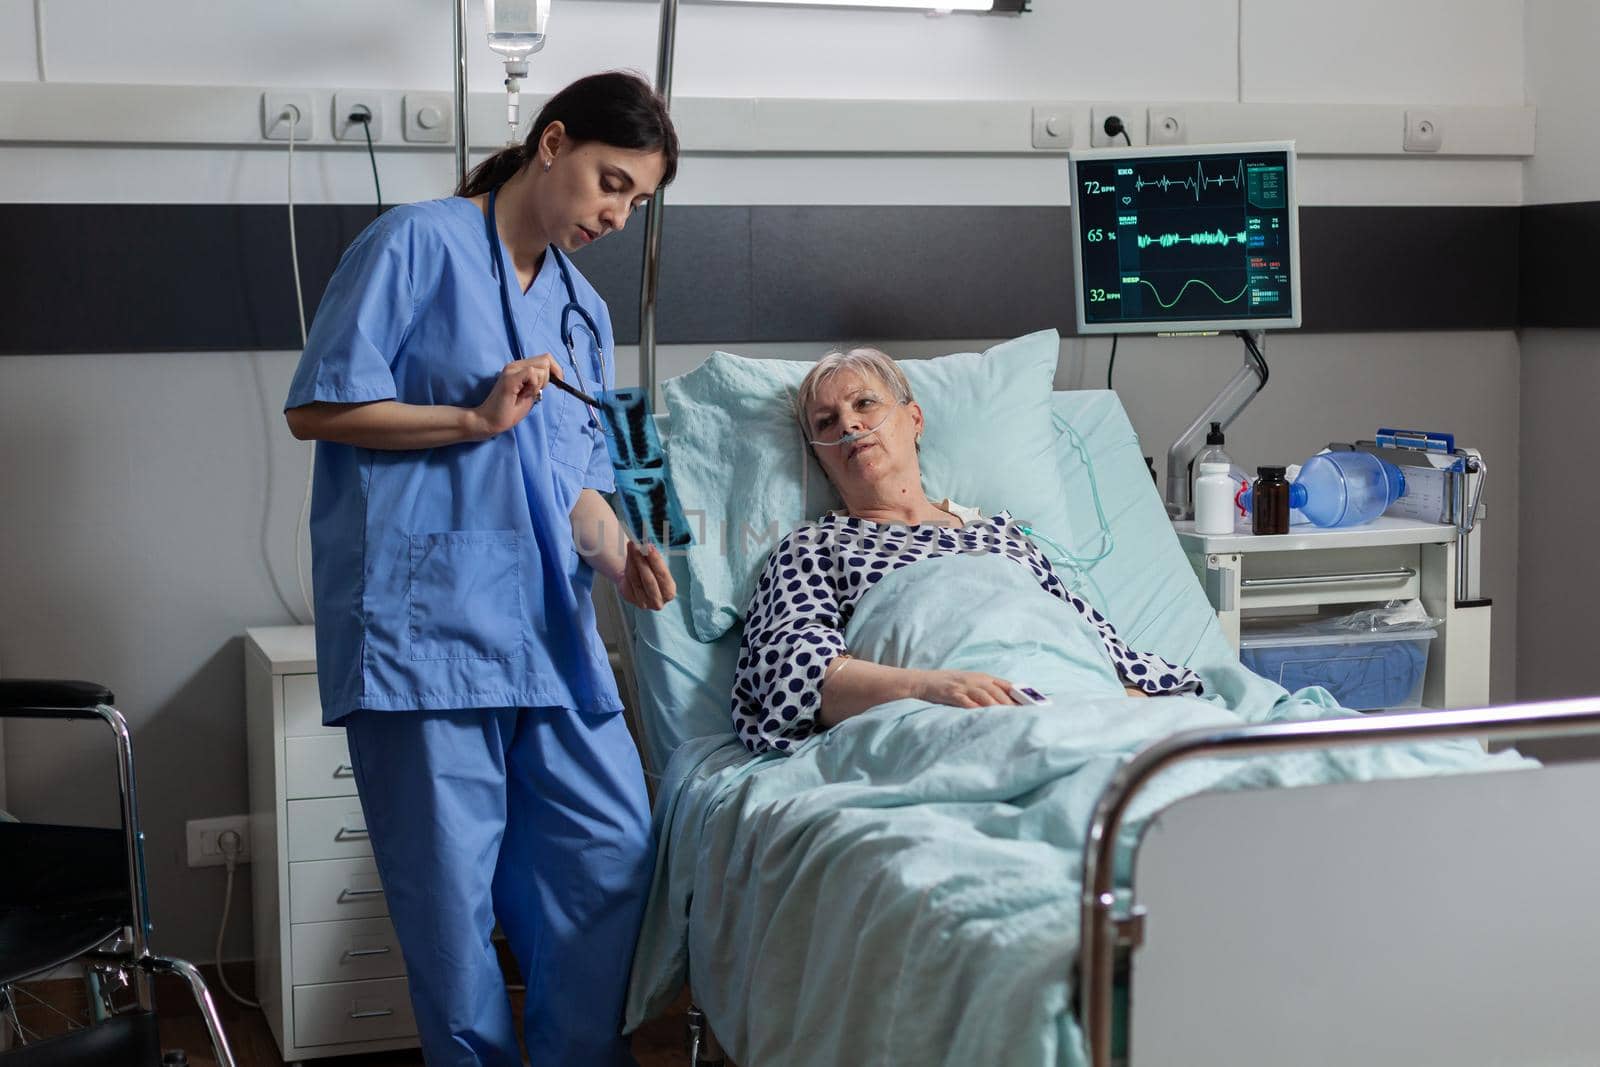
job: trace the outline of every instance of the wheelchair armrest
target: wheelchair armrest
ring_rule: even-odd
[[[10,715],[19,717],[58,718],[81,717],[80,711],[114,703],[114,696],[106,687],[88,681],[36,679],[0,679],[0,716]]]

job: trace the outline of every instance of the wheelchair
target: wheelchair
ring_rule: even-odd
[[[115,734],[121,804],[121,829],[0,821],[0,997],[0,1067],[79,1067],[111,1065],[140,1067],[187,1063],[183,1052],[162,1053],[152,978],[165,974],[182,977],[200,1008],[219,1067],[236,1067],[215,1004],[198,968],[186,961],[155,955],[148,944],[150,930],[142,833],[139,827],[133,758],[128,727],[105,687],[82,681],[0,680],[0,719],[102,720]],[[83,970],[87,1007],[82,1021],[35,997],[21,984],[67,966]],[[66,1031],[46,1036],[22,1023],[18,1006],[37,1007],[67,1023]]]

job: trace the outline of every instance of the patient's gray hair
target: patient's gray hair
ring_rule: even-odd
[[[867,347],[858,347],[845,350],[835,349],[824,354],[804,378],[795,397],[794,413],[809,439],[810,433],[808,414],[818,391],[824,383],[842,371],[854,371],[865,377],[874,377],[888,387],[897,402],[903,404],[912,402],[913,398],[909,381],[895,360],[879,349]]]

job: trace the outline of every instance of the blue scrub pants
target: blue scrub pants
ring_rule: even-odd
[[[512,1014],[490,935],[497,917],[526,979],[524,1038],[534,1065],[630,1065],[635,1062],[620,1032],[626,989],[653,863],[648,802],[637,752],[621,715],[593,717],[558,708],[354,713],[345,720],[352,765],[386,899],[405,959],[424,1057],[431,1067],[521,1067]]]

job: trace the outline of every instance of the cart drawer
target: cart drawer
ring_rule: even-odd
[[[289,863],[290,915],[291,924],[387,916],[388,910],[374,860],[370,857]]]
[[[291,862],[371,856],[372,852],[364,816],[358,799],[354,797],[293,800],[287,802],[288,857]]]
[[[341,736],[317,736],[313,737],[290,737],[285,740],[286,796],[288,800],[357,795],[354,773],[345,739]]]
[[[329,735],[344,735],[343,727],[325,727],[322,722],[322,710],[316,674],[293,674],[282,676],[284,707],[284,733],[286,737]]]
[[[405,975],[405,969],[395,929],[388,917],[292,925],[291,929],[292,985],[302,985],[395,977]]]
[[[416,1035],[416,1025],[405,977],[376,980],[297,986],[293,990],[295,1044],[302,1047],[399,1038]]]

